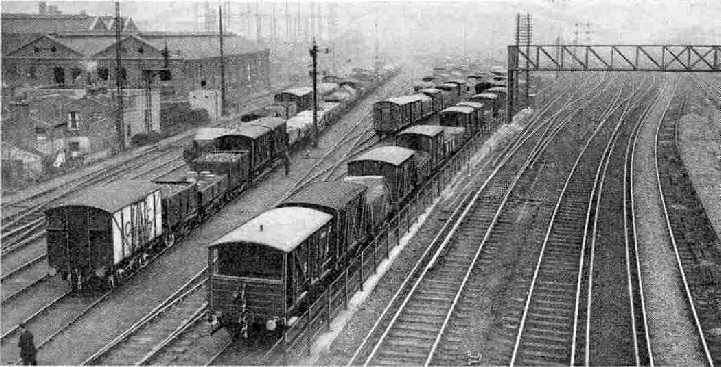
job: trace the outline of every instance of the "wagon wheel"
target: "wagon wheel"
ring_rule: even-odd
[[[174,245],[175,241],[175,236],[173,233],[169,233],[169,234],[165,236],[165,243],[166,247],[170,247]]]

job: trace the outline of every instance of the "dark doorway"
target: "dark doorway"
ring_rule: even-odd
[[[63,68],[61,67],[55,67],[53,70],[54,74],[54,78],[55,84],[65,84],[65,72]]]

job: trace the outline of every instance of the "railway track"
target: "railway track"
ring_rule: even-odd
[[[521,179],[521,173],[528,169],[544,148],[570,120],[570,116],[555,124],[547,124],[544,129],[538,128],[526,135],[498,166],[490,178],[479,188],[470,192],[448,222],[452,224],[443,232],[443,242],[439,236],[433,242],[437,244],[428,249],[377,322],[350,360],[350,364],[382,364],[389,363],[436,364],[435,352],[443,349],[443,356],[458,357],[459,351],[442,342],[444,331],[449,324],[456,323],[458,319],[450,320],[455,308],[461,299],[464,288],[484,246],[494,247],[486,243],[489,232],[484,236],[481,230],[495,226],[498,222],[499,214],[510,196],[511,188]],[[575,108],[580,108],[586,103],[578,103]],[[382,323],[388,327],[379,328]],[[484,244],[476,246],[479,241]]]
[[[140,178],[157,169],[164,164],[176,164],[183,160],[178,147],[182,150],[183,144],[192,138],[195,130],[191,130],[170,139],[168,143],[160,143],[144,149],[141,153],[132,155],[132,157],[113,165],[108,166],[92,172],[62,185],[58,185],[47,190],[34,194],[22,199],[3,203],[3,211],[13,213],[2,218],[2,251],[3,255],[22,247],[31,241],[42,237],[44,225],[44,209],[51,203],[83,188],[109,182],[120,177],[131,178]],[[254,98],[246,103],[246,108],[250,109],[255,108],[255,104],[264,99],[271,94],[266,94]],[[150,164],[150,167],[136,173],[132,172]],[[227,121],[221,121],[219,125],[224,126],[233,122]],[[162,159],[166,156],[171,156],[170,162]],[[14,208],[21,208],[18,210],[9,210]]]
[[[675,254],[680,279],[689,307],[689,316],[698,334],[698,344],[708,365],[721,364],[721,336],[717,331],[721,323],[721,306],[719,302],[721,290],[718,285],[718,273],[714,270],[721,262],[721,256],[718,247],[721,242],[717,236],[704,210],[703,205],[696,192],[681,158],[678,146],[678,122],[683,115],[686,105],[686,98],[675,94],[663,115],[657,129],[654,150],[658,188],[660,195],[669,237]]]
[[[174,294],[141,320],[86,361],[86,363],[116,363],[111,361],[121,361],[129,355],[137,354],[138,340],[153,348],[143,355],[144,360],[137,361],[132,363],[143,363],[156,357],[168,353],[168,346],[178,342],[178,338],[183,338],[187,333],[200,327],[205,310],[203,279],[204,269],[179,291]],[[97,298],[93,297],[68,297],[68,293],[63,293],[41,308],[41,310],[23,320],[34,330],[43,330],[36,333],[36,338],[43,340],[38,346],[39,350],[56,336],[66,330],[77,320],[89,312],[109,295],[105,294]],[[5,348],[14,346],[8,342],[15,334],[18,327],[14,327],[3,335],[3,351],[8,352]],[[56,328],[55,322],[51,321],[53,317],[62,320],[70,319]],[[178,316],[189,309],[193,311],[190,319]],[[171,332],[163,328],[171,325]],[[224,350],[228,345],[224,345],[220,350]],[[58,316],[64,313],[70,316]],[[2,353],[7,356],[13,353]]]

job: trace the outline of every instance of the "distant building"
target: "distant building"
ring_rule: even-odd
[[[114,17],[59,14],[2,14],[2,64],[3,86],[31,88],[41,86],[81,87],[87,85],[99,85],[114,88],[116,84],[116,45]],[[139,31],[131,18],[123,18],[123,31],[120,45],[122,60],[120,75],[127,88],[160,88],[164,99],[187,99],[190,91],[200,89],[221,89],[219,37],[217,33],[203,32],[192,33]],[[269,84],[270,62],[269,50],[238,36],[229,34],[224,37],[224,56],[227,99],[230,103],[253,90]],[[169,73],[161,75],[160,70],[168,68]]]

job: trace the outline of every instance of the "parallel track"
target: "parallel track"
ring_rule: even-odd
[[[686,99],[677,95],[671,100],[658,125],[654,150],[658,189],[661,194],[661,200],[668,232],[675,254],[684,294],[688,302],[690,318],[698,334],[698,345],[704,356],[708,365],[721,364],[721,335],[713,331],[721,325],[721,305],[718,298],[721,294],[714,268],[721,264],[721,254],[718,247],[721,243],[703,209],[703,205],[696,192],[681,158],[678,146],[678,136],[677,125],[685,109]]]
[[[530,133],[516,146],[496,169],[491,177],[476,191],[472,198],[467,196],[462,205],[452,216],[453,227],[442,242],[438,251],[432,257],[424,255],[412,273],[418,273],[411,290],[405,289],[410,277],[406,280],[394,299],[351,359],[350,363],[376,364],[395,363],[429,364],[433,360],[435,351],[446,347],[439,345],[442,336],[472,270],[485,244],[492,252],[495,245],[486,244],[490,231],[484,236],[478,231],[499,224],[499,215],[512,189],[520,179],[522,173],[530,166],[534,159],[570,119],[566,118],[559,126],[548,124],[540,134],[540,126]],[[378,329],[380,323],[386,323],[389,327]],[[477,240],[483,243],[480,247],[473,245]],[[399,299],[401,291],[407,294]],[[523,154],[517,151],[523,148]],[[583,102],[575,107],[582,107]],[[389,312],[392,307],[396,312]]]

